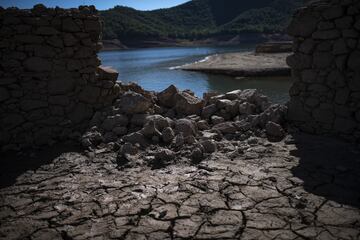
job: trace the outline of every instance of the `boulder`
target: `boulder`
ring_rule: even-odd
[[[212,105],[209,105],[203,108],[201,116],[203,117],[201,118],[208,119],[217,112],[217,108],[215,104],[210,104]]]
[[[211,117],[211,123],[215,125],[225,122],[225,119],[222,117],[214,115],[214,116]]]
[[[161,131],[165,128],[170,127],[173,123],[173,121],[171,119],[163,117],[164,116],[158,115],[151,115],[147,117],[146,118],[146,122],[151,121],[153,121],[155,124],[156,128],[160,130]]]
[[[255,113],[256,111],[256,107],[255,105],[248,102],[245,102],[239,105],[239,111],[240,115],[250,115]]]
[[[134,132],[124,136],[122,139],[126,142],[128,142],[134,144],[138,144],[143,147],[147,147],[149,145],[145,137],[142,133],[138,132]]]
[[[155,136],[160,137],[162,136],[161,132],[156,128],[155,123],[154,121],[148,121],[145,125],[141,131],[142,134],[146,137],[151,139],[151,138]]]
[[[204,101],[185,92],[181,92],[176,95],[176,102],[175,109],[178,114],[189,115],[194,115],[192,114],[200,115],[202,110],[204,106]]]
[[[213,130],[215,130],[219,131],[223,134],[230,134],[235,133],[237,129],[232,122],[223,122],[225,123],[220,123],[212,127]]]
[[[143,96],[143,95],[133,92],[127,92],[121,96],[121,98],[116,101],[116,104],[124,113],[129,114],[144,113],[148,111],[152,105],[151,101]]]
[[[115,82],[118,78],[119,73],[115,70],[109,67],[101,66],[100,65],[97,69],[97,73],[99,74],[99,79],[102,80],[108,80],[113,81]]]
[[[282,140],[285,135],[285,132],[281,126],[281,125],[278,124],[273,122],[268,122],[266,125],[266,132],[269,139],[277,141],[280,140]]]
[[[102,142],[104,141],[104,139],[100,132],[97,131],[95,127],[94,129],[90,130],[90,131],[85,133],[81,138],[81,142],[82,146],[86,148],[94,146],[96,146]]]
[[[201,142],[201,144],[204,150],[204,152],[208,153],[212,153],[216,151],[217,151],[217,146],[215,141],[213,140],[205,140]]]
[[[239,99],[239,98],[241,95],[242,91],[240,90],[235,90],[230,92],[229,92],[225,94],[225,98],[229,100],[235,100]]]
[[[184,137],[186,137],[196,135],[196,128],[194,122],[188,119],[180,119],[175,122],[175,131],[177,134],[182,133]]]
[[[210,129],[208,122],[204,120],[200,120],[202,121],[198,121],[196,124],[198,129],[201,130],[206,130]]]
[[[175,137],[175,134],[173,130],[171,129],[173,128],[168,127],[166,128],[162,131],[162,138],[163,142],[167,143],[171,143]]]
[[[179,92],[179,91],[174,85],[170,85],[168,88],[161,92],[157,94],[158,102],[159,100],[160,105],[172,108],[173,107],[175,106],[176,102],[176,96]]]

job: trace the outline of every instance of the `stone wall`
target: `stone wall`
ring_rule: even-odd
[[[64,10],[59,8],[50,9],[38,4],[32,10],[20,10],[16,8],[0,9],[0,147],[4,150],[48,144],[60,139],[76,138],[87,125],[95,110],[111,103],[120,90],[115,82],[119,73],[103,67],[99,67],[100,61],[97,57],[97,53],[100,48],[99,40],[101,33],[101,22],[94,7],[81,7],[77,9]]]
[[[317,134],[334,135],[351,140],[359,141],[360,137],[360,13],[360,0],[329,0],[327,1],[313,1],[306,7],[299,10],[295,15],[289,27],[289,34],[294,36],[294,54],[287,59],[288,64],[292,67],[292,74],[294,83],[290,91],[289,118],[304,131]]]

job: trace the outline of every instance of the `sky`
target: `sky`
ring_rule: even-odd
[[[178,5],[190,0],[0,0],[0,6],[5,8],[14,6],[20,8],[32,8],[35,4],[41,3],[48,7],[53,7],[58,6],[64,8],[68,8],[77,7],[80,5],[95,5],[97,9],[102,10],[111,8],[117,5],[128,6],[140,10],[150,10],[162,8],[166,8]]]

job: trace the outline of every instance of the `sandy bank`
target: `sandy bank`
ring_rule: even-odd
[[[286,57],[290,55],[290,53],[274,53],[270,54],[260,53],[247,52],[243,53],[231,53],[214,55],[206,58],[205,60],[191,64],[185,65],[181,67],[182,70],[197,71],[218,74],[224,74],[234,76],[254,77],[257,76],[290,76],[290,67],[286,63]]]

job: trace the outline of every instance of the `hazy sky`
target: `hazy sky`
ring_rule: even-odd
[[[108,9],[113,7],[117,5],[122,5],[131,7],[136,9],[143,10],[149,10],[161,8],[166,8],[174,6],[188,1],[190,0],[0,0],[0,6],[4,7],[8,7],[15,6],[19,8],[32,8],[32,6],[36,4],[41,3],[48,7],[53,7],[57,6],[61,7],[66,8],[76,7],[80,5],[95,5],[99,9]]]

